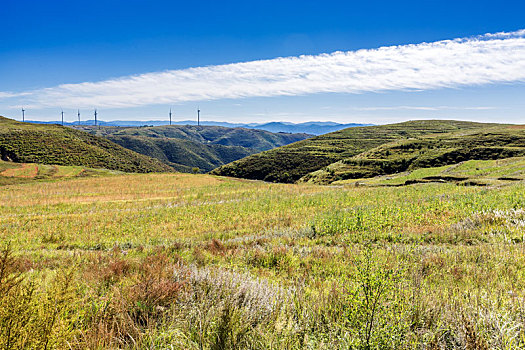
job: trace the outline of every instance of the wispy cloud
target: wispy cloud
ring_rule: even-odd
[[[0,90],[0,99],[4,99],[16,97],[27,96],[32,94],[29,92],[16,93],[8,92],[1,92]]]
[[[168,71],[130,76],[103,81],[61,85],[44,89],[22,92],[22,96],[0,91],[0,99],[9,99],[11,104],[22,104],[35,108],[53,107],[76,108],[98,107],[119,108],[159,104],[168,104],[192,101],[267,96],[300,95],[324,92],[355,93],[394,90],[419,90],[520,81],[525,81],[525,29],[516,32],[487,34],[482,36],[411,45],[384,47],[373,49],[308,56],[290,57]]]
[[[432,111],[455,110],[493,110],[498,109],[497,107],[485,106],[425,106],[376,106],[372,107],[356,107],[351,109],[355,110],[364,111],[386,111],[401,110]]]

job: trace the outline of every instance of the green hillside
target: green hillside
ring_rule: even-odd
[[[307,134],[272,133],[267,131],[242,128],[231,128],[216,126],[173,125],[173,126],[139,127],[121,127],[105,126],[99,127],[88,126],[76,127],[93,134],[104,137],[124,147],[145,155],[156,158],[179,171],[189,172],[195,167],[205,172],[255,153],[271,149],[305,139],[311,136]]]
[[[525,129],[518,126],[498,126],[487,128],[442,134],[425,135],[406,140],[400,140],[379,146],[355,156],[332,164],[322,169],[307,175],[300,181],[319,183],[329,183],[340,180],[366,178],[387,174],[392,174],[414,169],[437,167],[455,164],[469,160],[486,160],[525,156]]]
[[[124,148],[106,139],[94,136],[84,132],[57,125],[32,124],[19,122],[0,116],[0,159],[20,163],[32,163],[83,166],[93,168],[103,168],[128,172],[154,172],[173,171],[173,169],[155,159],[145,156]]]
[[[226,163],[245,157],[255,152],[250,149],[238,146],[227,146],[211,144],[210,145],[190,140],[133,136],[107,135],[108,139],[124,147],[139,153],[155,158],[172,167],[178,171],[189,172],[195,167],[206,172]]]
[[[496,126],[498,124],[487,124],[461,121],[441,120],[422,120],[386,125],[349,128],[335,132],[315,137],[286,146],[253,155],[218,168],[212,174],[259,180],[290,183],[295,182],[308,174],[335,162],[352,157],[386,143],[433,133],[445,133]]]

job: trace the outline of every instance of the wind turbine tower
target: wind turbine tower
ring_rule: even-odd
[[[62,109],[61,114],[61,123],[63,127],[64,124],[64,113]]]
[[[197,111],[198,113],[198,126],[200,126],[200,111],[199,106]]]
[[[169,121],[170,121],[169,125],[172,125],[172,111],[170,107],[169,116]]]
[[[97,111],[95,108],[94,113],[95,127],[97,124]]]
[[[77,110],[77,112],[79,127],[81,125],[80,114],[79,110]]]
[[[25,111],[23,107],[22,109],[22,120],[24,123],[25,119]]]

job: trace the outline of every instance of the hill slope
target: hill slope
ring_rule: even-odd
[[[156,158],[179,171],[190,171],[195,167],[206,172],[225,164],[245,157],[249,155],[305,139],[311,136],[307,134],[272,133],[267,131],[241,128],[231,128],[215,126],[172,125],[174,126],[140,127],[112,127],[104,126],[97,128],[90,126],[76,127],[93,134],[104,137],[124,147],[145,155]]]
[[[396,140],[409,138],[432,133],[448,133],[454,131],[476,129],[494,126],[498,124],[487,124],[461,121],[441,120],[422,120],[386,125],[349,128],[335,132],[315,137],[286,146],[253,155],[226,165],[214,170],[211,174],[261,180],[276,182],[284,182],[291,183],[296,181],[308,174],[335,162],[352,157],[376,147]]]
[[[518,126],[497,126],[487,128],[457,132],[439,135],[425,135],[406,140],[400,140],[385,144],[367,151],[355,156],[332,164],[322,169],[305,176],[300,180],[317,183],[329,183],[339,180],[365,178],[381,175],[397,173],[415,169],[437,167],[459,163],[468,160],[486,160],[525,156],[525,129]]]
[[[84,166],[94,168],[103,168],[128,172],[154,172],[171,171],[174,170],[157,160],[134,152],[107,140],[84,132],[56,125],[33,124],[18,122],[0,116],[0,159],[13,162]]]

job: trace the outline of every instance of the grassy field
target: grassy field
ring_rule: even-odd
[[[417,120],[394,124],[360,127],[353,127],[319,136],[250,156],[223,166],[212,171],[213,174],[218,175],[285,183],[293,183],[311,173],[319,170],[333,163],[348,159],[387,143],[421,136],[429,134],[440,134],[479,129],[496,126],[499,124],[476,123],[472,122],[449,120]]]
[[[38,180],[0,187],[0,239],[5,249],[0,256],[0,348],[68,348],[281,349],[525,349],[525,241],[525,186],[523,181],[511,181],[493,186],[458,186],[453,183],[424,183],[398,187],[322,186],[307,184],[275,184],[202,175],[176,174],[139,174],[102,177]],[[497,177],[523,174],[521,158],[502,163],[464,163],[453,170],[464,175]],[[0,170],[11,171],[13,165],[2,163]],[[449,167],[428,172],[441,174]]]

